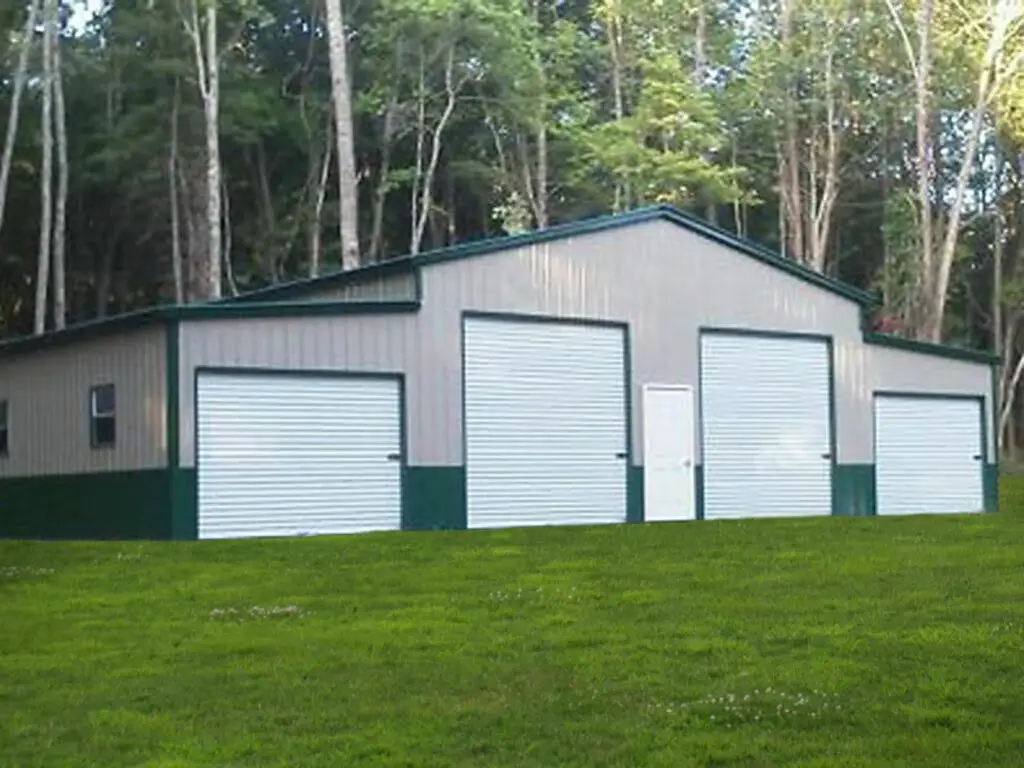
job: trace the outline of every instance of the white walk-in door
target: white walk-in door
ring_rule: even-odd
[[[694,454],[694,398],[692,387],[657,384],[646,384],[643,389],[643,457],[644,519],[651,522],[695,519]]]
[[[514,526],[611,523],[625,521],[627,456],[624,328],[564,322],[513,320],[474,316],[464,318],[464,398],[468,528],[492,528]]]
[[[700,386],[705,518],[781,517],[827,515],[831,513],[832,493],[830,346],[824,339],[729,333],[703,333],[701,339],[701,377]]]
[[[196,411],[197,437],[198,531],[200,539],[331,534],[400,529],[401,525],[401,453],[400,384],[396,378],[237,372],[202,372],[198,374]]]
[[[889,395],[878,395],[875,399],[876,500],[878,515],[897,515],[982,512],[984,507],[983,486],[982,404],[980,400]]]

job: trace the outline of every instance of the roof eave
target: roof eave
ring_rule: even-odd
[[[990,352],[951,345],[916,340],[873,331],[864,331],[863,336],[864,343],[939,357],[988,365],[1002,365],[1002,356]]]

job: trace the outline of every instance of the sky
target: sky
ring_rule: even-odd
[[[71,15],[69,19],[68,25],[72,31],[76,34],[82,33],[88,23],[103,7],[103,0],[71,0],[68,4],[71,10]]]

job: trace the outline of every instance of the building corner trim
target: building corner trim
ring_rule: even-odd
[[[182,471],[180,465],[180,325],[178,320],[172,317],[167,319],[165,326],[166,407],[165,411],[166,427],[166,461],[168,489],[167,495],[168,505],[169,538],[178,540],[195,538],[195,522],[186,519],[191,510],[191,505],[185,503],[182,496],[183,484]]]

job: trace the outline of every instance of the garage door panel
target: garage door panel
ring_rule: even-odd
[[[878,513],[883,515],[962,513],[983,511],[983,506],[981,401],[974,399],[879,395],[875,397],[876,492]]]
[[[624,330],[617,328],[550,322],[529,322],[473,317],[464,319],[464,367],[468,524],[470,528],[620,522],[625,519],[625,460],[619,457],[626,452]]]
[[[401,451],[400,387],[397,379],[332,376],[201,372],[197,384],[197,449],[200,538],[332,534],[401,528],[401,463],[395,459]]]
[[[832,490],[830,372],[829,346],[825,340],[708,332],[701,337],[701,409],[705,487],[705,518],[726,518],[830,515]]]

